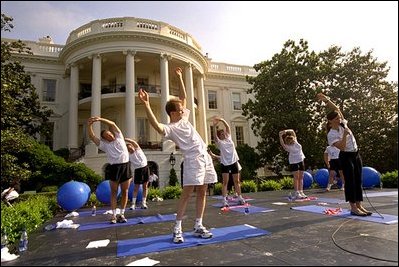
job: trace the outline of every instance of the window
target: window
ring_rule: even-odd
[[[43,82],[43,89],[42,100],[46,102],[53,102],[55,101],[56,91],[56,80],[50,79],[44,79]]]
[[[242,126],[237,126],[235,127],[236,135],[236,144],[239,145],[244,144],[244,131]]]
[[[46,145],[52,150],[53,150],[53,140],[54,126],[54,122],[48,122],[44,125],[48,130],[48,134],[40,136],[40,142]]]
[[[241,97],[240,93],[232,93],[232,98],[233,110],[241,110]]]
[[[137,142],[140,144],[146,145],[148,142],[149,131],[148,126],[148,122],[147,118],[137,118],[136,121],[136,132],[138,140]]]
[[[208,91],[208,108],[211,109],[217,109],[217,95],[216,91]]]

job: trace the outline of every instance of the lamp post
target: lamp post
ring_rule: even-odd
[[[174,155],[173,152],[170,154],[169,161],[171,165],[173,169],[176,161],[176,159]]]

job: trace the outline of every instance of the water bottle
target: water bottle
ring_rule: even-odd
[[[97,206],[93,205],[92,210],[92,216],[96,216],[96,207]]]
[[[245,215],[248,215],[249,213],[249,209],[248,202],[245,206],[244,211]]]
[[[19,243],[19,252],[21,253],[25,252],[28,248],[28,236],[25,228],[22,232],[21,237]]]

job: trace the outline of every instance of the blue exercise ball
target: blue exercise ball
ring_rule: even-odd
[[[314,177],[315,182],[319,185],[320,188],[326,188],[328,184],[329,176],[329,171],[325,168],[320,168],[322,169],[318,169],[315,174]]]
[[[84,188],[88,195],[88,199],[90,199],[91,193],[91,189],[86,183],[82,182],[80,182],[84,187]]]
[[[380,186],[381,178],[381,174],[375,169],[371,167],[363,167],[362,170],[362,186],[366,188],[375,187]]]
[[[143,186],[144,185],[140,184],[138,192],[136,198],[136,203],[138,203],[142,202],[142,198]],[[132,181],[129,187],[128,194],[128,198],[130,201],[133,197],[134,187],[135,186],[133,182]]]
[[[84,206],[87,202],[89,198],[89,195],[87,194],[87,190],[84,185],[80,182],[72,181],[70,181],[61,186],[57,192],[57,203],[64,209],[68,211],[71,211],[76,210]]]
[[[313,178],[311,174],[310,173],[305,171],[304,173],[303,182],[303,189],[307,189],[310,188],[313,182]]]
[[[96,193],[95,192],[98,201],[102,202],[104,204],[110,204],[111,198],[111,192],[110,181],[108,180],[104,180],[97,186]],[[119,197],[121,192],[121,190],[119,186],[118,188],[117,197]]]

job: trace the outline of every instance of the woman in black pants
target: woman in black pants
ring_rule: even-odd
[[[327,114],[328,123],[330,123],[331,128],[328,132],[327,137],[329,146],[334,146],[340,149],[339,159],[341,163],[345,180],[345,200],[350,203],[351,211],[351,215],[360,216],[368,216],[372,214],[371,212],[366,210],[362,205],[363,198],[362,185],[362,160],[359,153],[357,143],[352,131],[348,128],[347,123],[338,107],[328,99],[323,93],[317,94],[317,99],[326,103],[328,108],[334,110]]]

